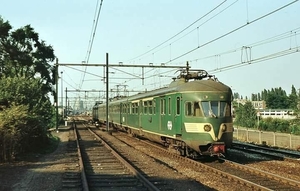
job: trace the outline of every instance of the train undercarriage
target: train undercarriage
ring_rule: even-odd
[[[185,142],[179,138],[177,139],[170,138],[161,136],[156,134],[148,133],[140,129],[131,128],[113,123],[110,123],[110,129],[119,130],[126,132],[132,136],[137,137],[142,137],[147,139],[158,143],[161,144],[166,147],[170,151],[182,156],[184,156],[195,159],[200,158],[204,156],[217,157],[223,157],[226,152],[226,146],[224,142],[216,142],[210,143],[206,145],[200,145],[196,143],[198,142],[192,142],[191,141],[190,146]],[[102,122],[101,122],[98,122],[94,124],[97,126],[101,126],[98,124],[102,123],[104,125],[106,124]]]
[[[185,156],[196,159],[197,158],[204,156],[211,156],[224,157],[224,155],[226,152],[226,147],[224,142],[216,142],[205,145],[202,145],[198,146],[198,150],[194,149],[187,145],[184,141],[173,139],[168,138],[164,137],[161,137],[163,141],[162,140],[162,144],[169,148],[169,150],[173,150],[174,151],[182,156]]]

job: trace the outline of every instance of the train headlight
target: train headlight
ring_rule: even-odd
[[[205,125],[204,128],[205,131],[207,132],[211,131],[211,128],[213,128],[209,125]]]
[[[224,132],[225,132],[227,128],[226,124],[224,124],[221,126],[221,130]]]

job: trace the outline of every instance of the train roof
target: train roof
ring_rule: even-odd
[[[230,87],[226,85],[219,81],[218,80],[218,79],[213,76],[208,74],[205,70],[183,70],[177,78],[173,78],[173,80],[168,87],[158,89],[141,93],[127,97],[119,97],[113,100],[115,102],[121,102],[127,100],[133,100],[144,99],[152,97],[156,97],[176,92],[231,92],[231,91]]]
[[[218,81],[212,79],[209,79],[205,80],[198,80],[185,82],[184,80],[179,80],[171,82],[171,84],[167,87],[150,91],[145,92],[134,95],[124,98],[124,97],[120,99],[114,100],[114,102],[121,102],[125,100],[131,100],[144,99],[150,97],[155,97],[164,95],[177,92],[226,92],[231,91],[230,87],[229,87]]]

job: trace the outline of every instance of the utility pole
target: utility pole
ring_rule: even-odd
[[[108,74],[109,76],[109,69],[108,65],[109,61],[108,59],[109,59],[108,53],[106,53],[106,129],[108,133],[109,131],[109,118],[108,120],[109,112],[109,106],[108,108],[109,100],[109,85],[108,81],[109,77]]]
[[[56,76],[55,74],[56,89],[56,105],[55,103],[56,107],[56,130],[58,133],[58,58],[56,58],[56,63],[55,70]]]
[[[68,110],[67,97],[67,88],[66,86],[65,95],[66,93],[65,102],[66,110],[65,114],[66,118],[68,114]]]
[[[63,99],[63,71],[61,71],[61,99],[62,113],[62,117],[64,117],[64,112]]]

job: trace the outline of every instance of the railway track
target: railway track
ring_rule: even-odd
[[[222,163],[209,163],[205,164],[208,165],[213,168],[217,169],[223,172],[229,173],[233,178],[235,175],[235,179],[240,179],[237,181],[243,182],[248,185],[256,189],[263,190],[288,190],[290,191],[295,190],[295,191],[300,189],[300,182],[295,180],[276,175],[277,174],[270,173],[254,168],[237,163],[224,159],[223,158],[224,162]]]
[[[108,135],[107,133],[96,128],[91,127],[96,133],[110,145],[115,148],[123,156],[134,166],[138,169],[140,173],[152,183],[160,190],[168,191],[179,190],[177,191],[194,190],[210,190],[212,189],[187,178],[179,173],[175,170],[164,164],[162,162],[139,151],[138,152],[136,147],[132,147],[127,144],[114,136]]]
[[[82,186],[83,190],[122,190],[158,190],[158,188],[150,182],[144,177],[112,148],[106,143],[98,137],[97,137],[89,131],[87,127],[82,124],[75,124],[78,134],[80,151],[82,158],[84,169],[82,172],[84,172],[86,179],[86,185],[85,187],[85,181],[82,177]]]
[[[65,166],[64,171],[62,178],[62,190],[75,191],[83,190],[83,186],[82,182],[81,175],[83,171],[80,164],[80,161],[77,160],[81,158],[80,153],[77,146],[78,141],[77,140],[76,132],[75,132],[73,126],[69,131],[69,140],[67,144],[67,148],[66,157],[64,157],[68,160],[64,162]]]
[[[174,161],[179,160],[183,167],[192,169],[196,172],[201,172],[201,174],[214,174],[221,179],[227,179],[227,183],[228,182],[239,187],[243,187],[244,190],[300,190],[300,182],[298,181],[279,176],[278,175],[266,172],[240,164],[232,162],[233,161],[224,160],[223,163],[215,162],[204,163],[186,158],[181,157],[158,146],[148,142],[149,141],[138,140],[135,144],[131,144],[126,147],[142,148],[141,151],[145,148],[150,148],[149,144],[157,149],[151,152],[160,153],[165,157],[166,155]],[[119,136],[118,133],[113,133],[114,136],[119,139],[125,144],[129,143],[128,142],[128,138],[135,140],[128,136]],[[193,178],[197,181],[201,182],[201,178]],[[152,156],[157,160],[159,160],[157,156]],[[148,151],[145,154],[149,155]],[[138,168],[143,169],[143,166]],[[162,164],[165,161],[161,161]]]
[[[237,187],[243,187],[243,189],[247,187],[251,190],[300,190],[300,182],[298,181],[279,176],[278,175],[266,172],[240,164],[225,160],[222,163],[218,162],[214,162],[204,163],[179,156],[147,141],[140,141],[149,146],[141,145],[138,147],[155,147],[156,153],[162,153],[162,155],[167,155],[174,160],[179,160],[182,165],[195,171],[212,173],[221,178],[225,178],[233,184],[237,184]],[[122,139],[126,141],[125,139],[118,136],[118,138]],[[199,178],[198,181],[202,181]]]
[[[298,163],[300,164],[300,152],[292,151],[288,151],[280,149],[275,149],[267,147],[251,144],[246,143],[238,142],[235,141],[233,144],[233,149],[239,150],[241,151],[254,153],[269,157],[276,160],[288,161]]]

